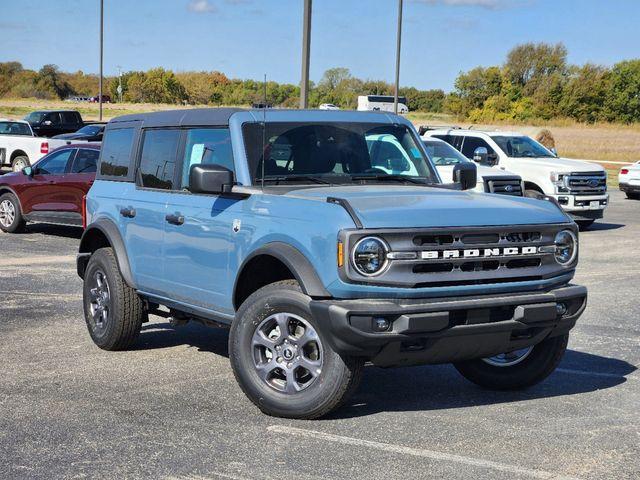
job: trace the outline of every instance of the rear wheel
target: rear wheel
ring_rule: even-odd
[[[229,346],[231,365],[236,379],[247,396],[263,412],[270,415],[289,418],[311,419],[320,417],[339,407],[357,387],[361,378],[364,361],[357,358],[340,356],[332,349],[313,318],[308,306],[309,298],[303,294],[296,281],[282,281],[264,287],[253,294],[243,303],[231,328]]]
[[[568,340],[568,334],[548,338],[534,346],[497,355],[492,357],[459,362],[454,364],[455,368],[467,379],[483,387],[498,390],[515,390],[529,387],[540,382],[553,372],[561,360],[566,348]]]
[[[125,283],[120,273],[115,256],[111,248],[102,248],[95,251],[90,258],[84,276],[83,297],[85,320],[92,339],[96,345],[105,350],[124,350],[130,347],[135,341],[140,331],[144,316],[143,303],[135,291]]]
[[[26,167],[31,165],[27,156],[18,156],[13,159],[13,160],[11,164],[12,171],[17,172],[21,171],[21,170]]]
[[[14,194],[10,193],[4,193],[0,198],[0,230],[9,233],[14,233],[22,231],[26,223],[22,215],[19,202]]]

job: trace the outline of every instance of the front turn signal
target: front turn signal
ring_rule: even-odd
[[[342,267],[344,264],[344,256],[343,243],[338,241],[337,246],[337,259],[338,267]]]

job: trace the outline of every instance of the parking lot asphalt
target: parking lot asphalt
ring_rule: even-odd
[[[324,479],[335,478],[404,479],[421,478],[474,479],[585,478],[636,479],[640,477],[640,310],[640,201],[626,200],[619,191],[611,191],[612,200],[604,218],[581,236],[581,259],[575,282],[589,287],[589,306],[571,336],[568,350],[560,368],[543,383],[523,392],[489,392],[466,381],[449,365],[384,370],[367,366],[363,383],[350,402],[330,418],[316,421],[281,420],[263,415],[243,396],[233,377],[227,356],[227,332],[192,324],[174,329],[158,316],[145,326],[133,351],[108,353],[93,346],[84,324],[81,301],[81,281],[75,273],[75,255],[81,231],[37,224],[21,235],[0,234],[0,478],[123,478]]]

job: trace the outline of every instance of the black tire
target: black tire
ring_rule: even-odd
[[[361,379],[364,363],[363,359],[352,357],[341,357],[331,348],[319,326],[312,317],[309,307],[309,297],[303,294],[296,281],[287,280],[274,283],[264,287],[253,293],[240,307],[235,321],[231,328],[229,342],[229,352],[231,364],[235,377],[246,396],[265,414],[284,418],[311,419],[321,417],[338,408],[356,389]],[[254,332],[277,313],[287,313],[298,317],[308,323],[318,336],[322,353],[320,371],[312,382],[304,389],[289,393],[279,390],[266,380],[259,376],[255,361],[256,349],[253,343]],[[269,369],[272,374],[282,372],[274,362],[275,370]],[[296,322],[295,318],[289,316],[287,321]],[[282,334],[275,341],[282,342]],[[299,344],[300,352],[305,345]]]
[[[582,231],[586,230],[592,226],[595,221],[596,220],[576,220],[576,224],[578,225],[580,230]]]
[[[536,190],[528,189],[524,191],[524,196],[529,198],[542,199],[544,198],[544,194]]]
[[[455,367],[465,378],[482,387],[495,390],[515,390],[527,388],[540,382],[553,372],[560,362],[566,349],[568,340],[568,334],[548,338],[533,347],[532,351],[521,362],[511,366],[495,366],[488,363],[483,359],[477,359],[455,363]]]
[[[0,216],[3,216],[0,220],[0,230],[1,230],[7,233],[17,233],[23,231],[26,223],[22,214],[19,202],[14,194],[10,193],[6,193],[0,196]],[[12,220],[9,216],[12,212]]]
[[[20,171],[25,167],[30,166],[30,162],[27,156],[21,155],[14,158],[11,163],[11,169],[15,172]]]
[[[639,200],[640,198],[640,193],[636,192],[626,192],[626,195],[628,199]]]
[[[102,248],[95,251],[90,258],[84,276],[83,297],[85,321],[92,339],[97,346],[104,350],[113,351],[128,349],[135,341],[140,331],[144,316],[143,302],[134,290],[125,283],[120,273],[115,256],[111,248]],[[107,298],[102,297],[102,305],[107,310],[107,315],[97,320],[93,313],[96,309],[98,300],[92,290],[99,287],[97,280],[101,274],[106,284]],[[104,292],[104,286],[101,291]]]

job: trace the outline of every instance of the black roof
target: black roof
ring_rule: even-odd
[[[246,110],[238,108],[198,108],[196,109],[190,109],[172,110],[137,114],[133,114],[121,116],[112,119],[110,123],[123,122],[139,121],[143,122],[144,127],[187,126],[214,125],[228,125],[229,119],[234,113]]]

